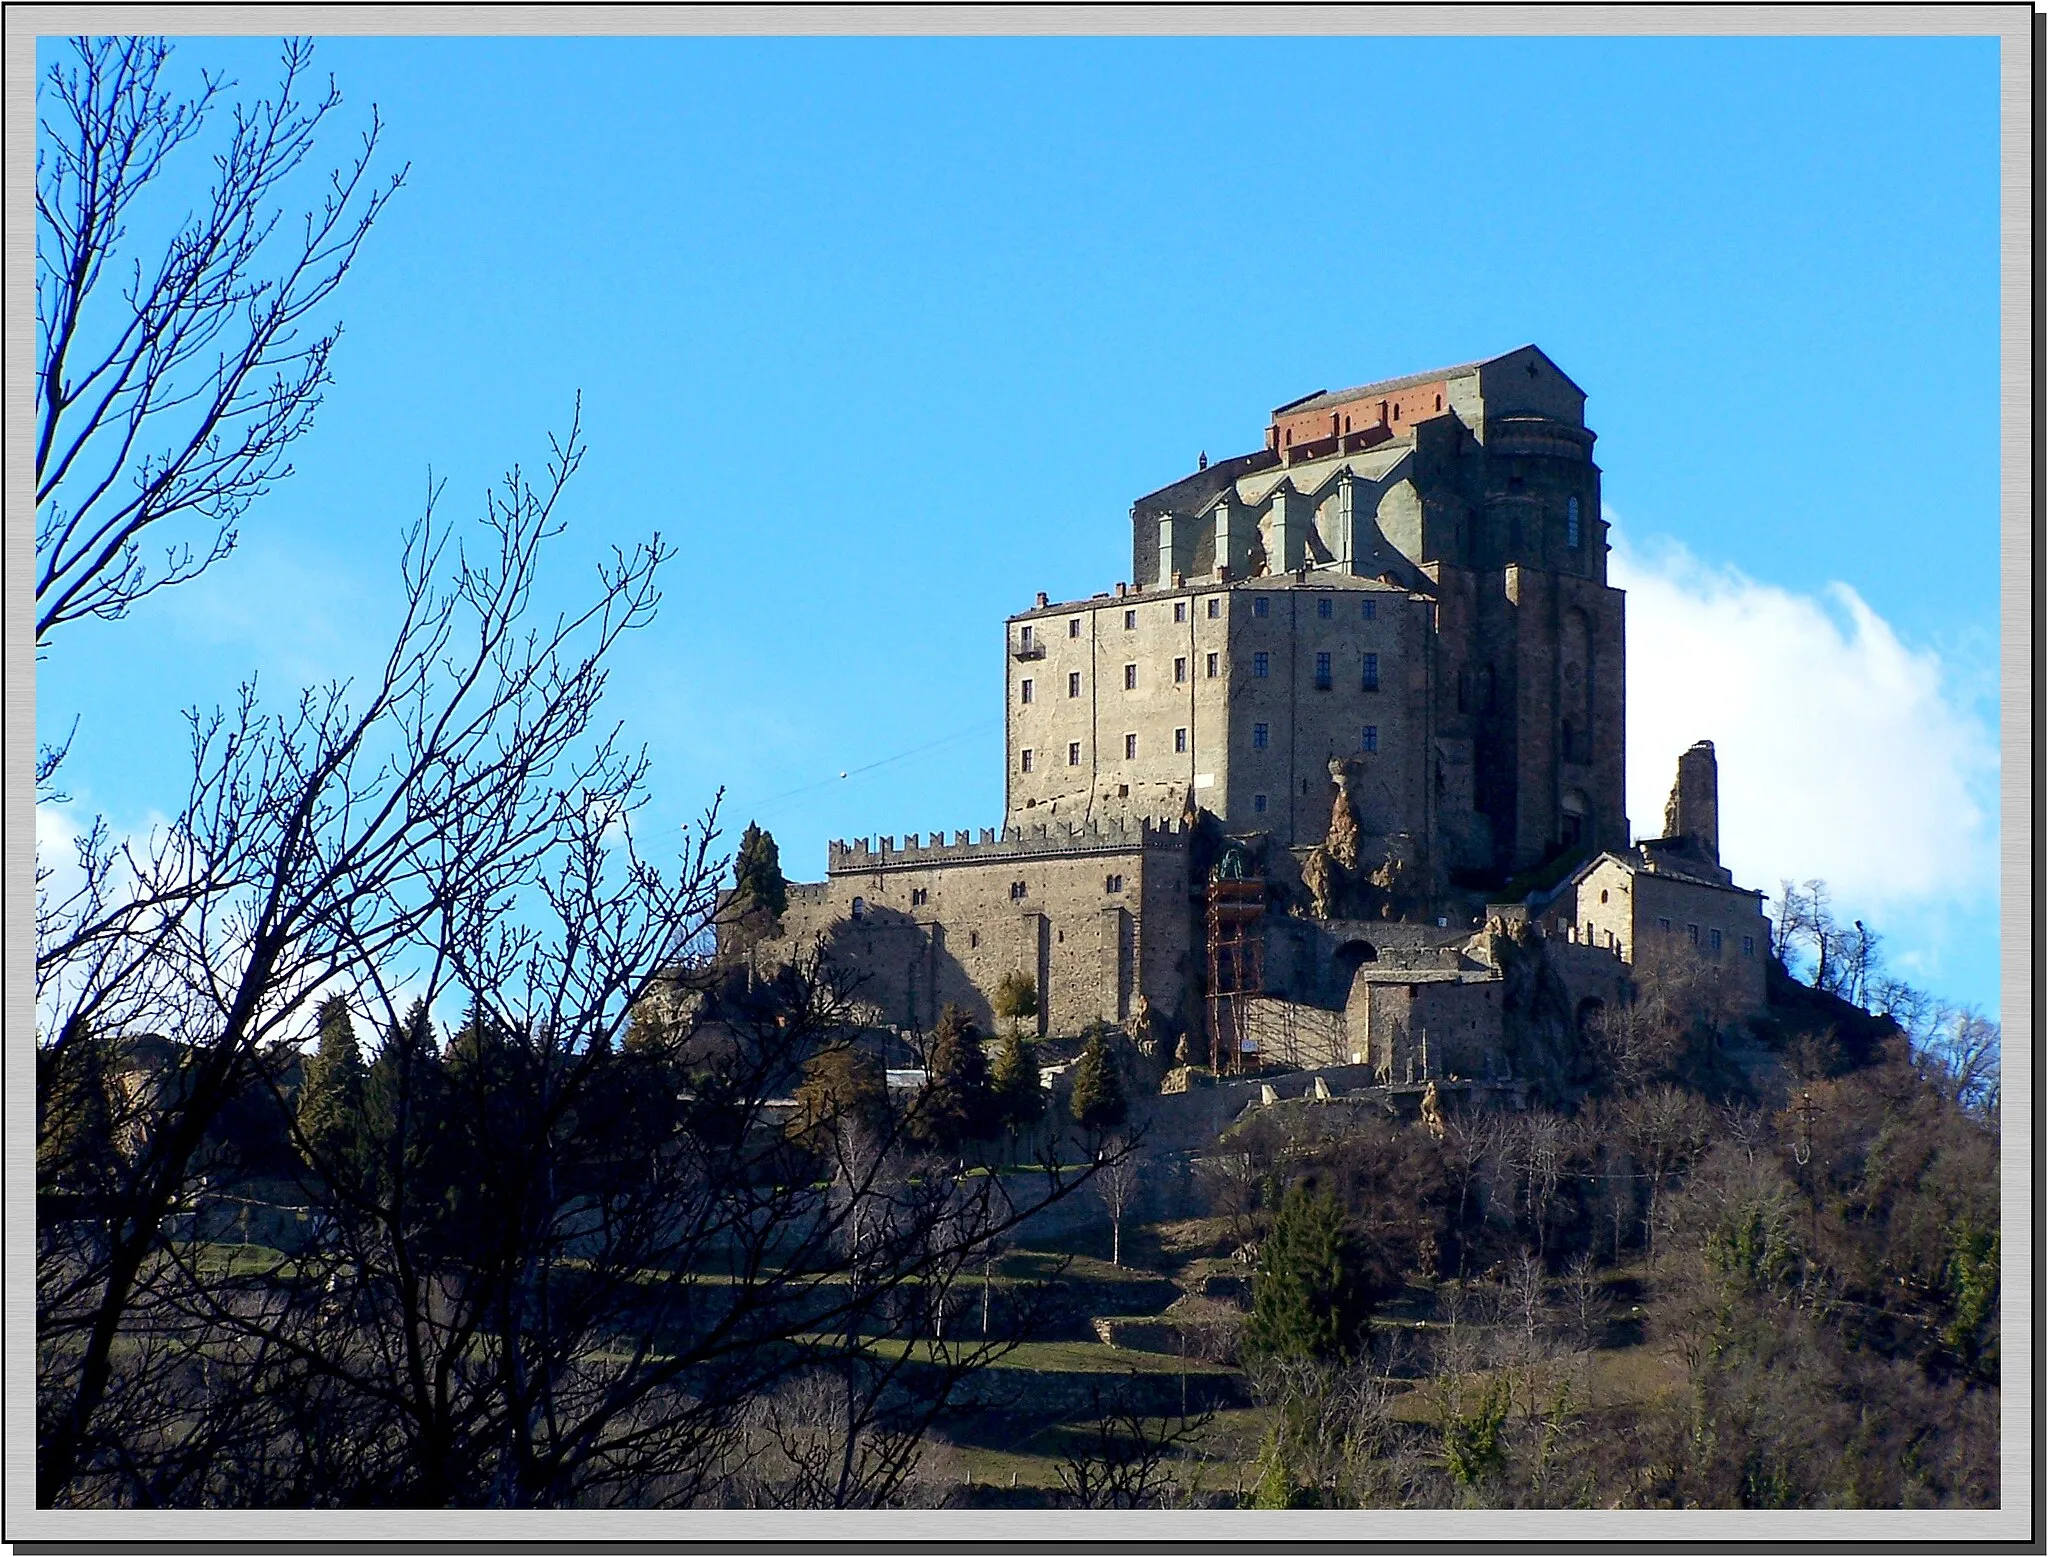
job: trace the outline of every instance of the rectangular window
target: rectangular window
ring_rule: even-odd
[[[1138,666],[1134,663],[1125,665],[1124,680],[1126,690],[1135,690],[1138,685]]]
[[[1315,672],[1315,685],[1317,690],[1330,691],[1332,684],[1331,653],[1319,651],[1316,655]]]
[[[1020,631],[1020,647],[1024,650],[1028,651],[1035,647],[1035,635],[1033,625],[1025,624]]]
[[[1185,657],[1176,657],[1174,661],[1174,680],[1177,685],[1187,682],[1187,661]]]
[[[1363,659],[1362,688],[1366,691],[1377,691],[1380,685],[1378,656],[1376,652],[1364,654]]]
[[[1700,928],[1696,923],[1687,925],[1689,944],[1697,946],[1700,940]]]
[[[1317,615],[1319,619],[1329,620],[1333,613],[1333,603],[1328,597],[1318,599],[1317,606]]]
[[[1220,597],[1212,597],[1207,600],[1206,614],[1209,619],[1217,619],[1220,615]]]
[[[1709,931],[1710,950],[1717,955],[1722,950],[1723,932],[1717,928]]]
[[[1176,727],[1174,734],[1174,749],[1176,753],[1185,753],[1187,749],[1187,731],[1185,727]]]
[[[1137,623],[1137,613],[1135,609],[1129,609],[1124,612],[1124,630],[1135,630]]]
[[[1177,624],[1187,621],[1185,601],[1176,601],[1174,607],[1174,620]]]
[[[1133,760],[1137,757],[1138,738],[1135,733],[1127,733],[1124,739],[1124,755],[1127,760]]]
[[[1076,639],[1080,636],[1081,622],[1079,618],[1069,619],[1068,628],[1069,639]]]
[[[1019,687],[1020,703],[1029,704],[1033,703],[1034,681],[1028,677],[1020,681]]]
[[[1079,766],[1081,759],[1081,742],[1069,742],[1067,759],[1069,766]]]
[[[1206,655],[1205,664],[1207,678],[1215,678],[1219,673],[1219,655],[1215,652],[1211,652]]]
[[[1119,874],[1110,874],[1105,877],[1105,892],[1113,894],[1123,892],[1123,877]]]
[[[1077,698],[1081,691],[1081,674],[1077,672],[1069,672],[1067,682],[1067,695],[1071,698]]]
[[[1025,748],[1020,752],[1020,770],[1025,773],[1033,772],[1033,749]]]
[[[1269,673],[1269,654],[1262,650],[1253,655],[1253,677],[1258,678],[1267,678]]]
[[[1672,921],[1667,917],[1663,916],[1659,916],[1657,922],[1660,932],[1669,933],[1672,931]]]
[[[1253,808],[1256,813],[1262,814],[1266,812],[1269,798],[1264,794],[1255,794],[1253,798]]]
[[[1362,619],[1368,621],[1376,620],[1376,601],[1369,598],[1362,602]]]
[[[1269,601],[1267,597],[1255,597],[1253,604],[1253,615],[1258,618],[1266,618],[1269,613]]]
[[[1746,934],[1742,939],[1742,954],[1747,957],[1754,955],[1754,937]]]
[[[1370,753],[1376,753],[1379,748],[1378,730],[1376,725],[1366,725],[1362,732],[1361,750]]]
[[[929,893],[928,889],[914,888],[911,893],[911,903],[913,907],[923,906],[928,903]]]
[[[1265,723],[1255,723],[1253,727],[1252,742],[1254,749],[1267,749],[1269,742],[1269,726]]]
[[[1020,880],[1012,883],[1010,889],[1010,897],[1012,901],[1022,900],[1027,894],[1027,887],[1026,882]]]

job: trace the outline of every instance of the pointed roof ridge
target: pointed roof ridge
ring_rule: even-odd
[[[1274,417],[1314,405],[1344,403],[1376,393],[1393,391],[1435,381],[1467,376],[1485,367],[1527,351],[1534,351],[1562,378],[1583,394],[1583,390],[1532,340],[1486,357],[1434,369],[1371,382],[1339,390],[1327,390],[1295,400],[1276,408],[1272,413]]]

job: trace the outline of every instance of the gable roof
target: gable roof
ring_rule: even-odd
[[[1520,346],[1484,359],[1478,359],[1433,370],[1409,374],[1334,391],[1321,391],[1275,408],[1273,416],[1310,409],[1324,405],[1334,405],[1431,382],[1471,376],[1488,366],[1504,361],[1523,352],[1534,352],[1562,379],[1580,393],[1585,392],[1533,342]]]

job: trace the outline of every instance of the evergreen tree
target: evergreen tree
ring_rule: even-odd
[[[805,1063],[803,1080],[796,1091],[797,1108],[788,1128],[792,1138],[816,1153],[829,1151],[833,1134],[844,1125],[879,1133],[885,1131],[888,1120],[887,1084],[883,1068],[875,1057],[848,1044],[836,1044],[816,1053]]]
[[[1090,1034],[1075,1069],[1070,1108],[1074,1120],[1086,1131],[1106,1131],[1118,1128],[1128,1117],[1128,1103],[1121,1077],[1098,1028]]]
[[[928,1080],[921,1095],[916,1118],[919,1139],[942,1151],[957,1151],[965,1142],[992,1137],[1001,1126],[980,1035],[959,1007],[949,1004],[942,1012],[928,1046]]]
[[[1000,1049],[992,1073],[992,1087],[996,1112],[1001,1124],[1014,1135],[1027,1132],[1038,1124],[1045,1107],[1037,1063],[1014,1027]]]
[[[364,1079],[364,1142],[381,1196],[389,1197],[402,1183],[410,1186],[406,1198],[417,1203],[424,1188],[417,1182],[427,1167],[434,1142],[445,1119],[444,1100],[445,1085],[426,1001],[416,998],[403,1019],[387,1030]]]
[[[100,1183],[115,1157],[109,1045],[82,1017],[62,1045],[37,1051],[38,1132],[37,1137],[37,1180],[39,1190],[89,1191]]]
[[[1003,976],[993,994],[991,1004],[995,1015],[1011,1022],[1013,1033],[1020,1019],[1036,1016],[1038,1009],[1036,986],[1030,977],[1017,970]]]
[[[1302,1185],[1290,1187],[1260,1251],[1260,1261],[1253,1279],[1253,1307],[1244,1330],[1243,1349],[1251,1357],[1294,1358],[1329,1363],[1349,1361],[1362,1345],[1370,1306],[1357,1246],[1347,1227],[1342,1207],[1328,1191],[1313,1196]]]
[[[772,835],[750,821],[742,836],[735,860],[735,897],[743,914],[752,910],[761,911],[778,920],[786,908],[786,880],[780,867],[778,846]]]
[[[338,1174],[351,1174],[362,1165],[365,1145],[364,1111],[366,1073],[346,999],[336,994],[321,1003],[317,1015],[317,1047],[306,1061],[297,1104],[297,1120],[311,1159],[316,1165]]]

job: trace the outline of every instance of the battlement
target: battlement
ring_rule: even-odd
[[[1035,824],[1023,827],[982,828],[973,840],[967,830],[954,830],[950,843],[937,831],[922,845],[916,833],[907,834],[900,845],[893,836],[831,841],[828,846],[828,875],[912,867],[1032,857],[1125,853],[1135,850],[1186,849],[1192,830],[1178,819],[1110,818],[1080,822]]]

